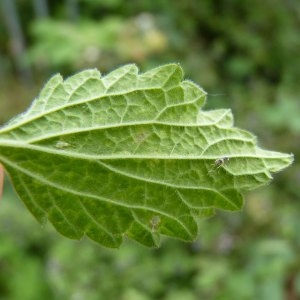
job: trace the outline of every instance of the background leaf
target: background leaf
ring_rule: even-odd
[[[190,81],[183,80],[183,71],[177,64],[168,64],[139,75],[136,65],[127,65],[102,77],[97,70],[87,70],[77,74],[64,81],[60,75],[54,76],[46,85],[28,110],[8,123],[0,132],[0,160],[10,175],[16,190],[28,208],[40,222],[50,221],[59,232],[68,237],[78,239],[85,235],[106,247],[117,247],[121,244],[123,237],[127,236],[147,246],[158,246],[160,234],[189,241],[197,237],[197,219],[214,214],[214,208],[233,211],[240,209],[243,204],[241,190],[252,189],[267,183],[272,179],[270,172],[277,172],[291,163],[292,155],[262,150],[256,146],[256,138],[249,132],[233,127],[233,118],[230,110],[219,110],[205,111],[199,110],[205,102],[206,92]]]

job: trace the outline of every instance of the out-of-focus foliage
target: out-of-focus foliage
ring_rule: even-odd
[[[50,227],[39,228],[34,220],[28,215],[24,214],[24,208],[14,198],[11,190],[7,188],[5,194],[5,202],[1,204],[0,218],[1,232],[0,260],[1,264],[0,280],[0,294],[10,299],[99,299],[99,295],[108,299],[249,299],[285,299],[286,287],[290,281],[294,282],[296,291],[300,292],[300,275],[297,271],[300,263],[298,252],[299,243],[300,222],[296,212],[292,212],[288,205],[282,204],[282,212],[276,212],[276,205],[266,200],[269,196],[254,195],[243,215],[229,217],[225,214],[202,222],[200,226],[203,232],[198,241],[192,244],[185,244],[178,242],[166,241],[160,249],[150,251],[138,245],[128,242],[119,250],[109,250],[86,241],[74,242],[58,236]],[[273,236],[269,235],[272,227]],[[256,213],[258,208],[260,213]]]
[[[28,60],[39,68],[49,68],[62,69],[63,67],[79,69],[89,66],[98,66],[105,68],[111,64],[115,64],[116,60],[120,63],[128,61],[133,61],[137,62],[144,61],[149,55],[163,52],[167,46],[167,37],[155,27],[154,18],[149,14],[142,14],[134,18],[126,19],[119,17],[109,17],[97,22],[89,20],[85,20],[75,24],[66,21],[48,20],[38,21],[32,24],[32,33],[37,42],[28,52]]]
[[[0,299],[81,299],[148,299],[282,299],[293,300],[300,297],[300,200],[300,193],[297,184],[300,179],[300,169],[296,159],[300,154],[300,126],[299,122],[300,104],[300,57],[298,53],[300,44],[300,6],[298,0],[251,1],[169,0],[114,1],[80,0],[71,15],[68,1],[47,1],[49,15],[47,20],[38,18],[32,11],[32,1],[10,0],[16,3],[26,43],[26,50],[22,59],[32,71],[38,86],[27,88],[18,82],[20,75],[11,54],[10,37],[4,23],[0,23],[0,122],[23,110],[32,99],[41,83],[54,72],[59,71],[67,75],[79,69],[94,66],[105,72],[127,62],[138,62],[144,71],[166,62],[180,62],[189,77],[202,85],[210,94],[206,108],[232,107],[237,125],[255,132],[265,147],[295,154],[296,162],[292,168],[276,176],[273,185],[257,192],[248,194],[247,205],[242,213],[218,216],[201,222],[201,234],[197,242],[191,245],[167,241],[160,250],[150,251],[129,242],[119,250],[105,250],[85,241],[75,242],[55,238],[48,227],[40,229],[6,186],[6,194],[0,203]],[[149,20],[158,38],[151,37],[145,20]],[[110,28],[112,36],[99,30]],[[10,77],[15,83],[7,82]]]

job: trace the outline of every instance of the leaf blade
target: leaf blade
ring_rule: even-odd
[[[292,161],[291,155],[263,150],[257,147],[255,137],[249,132],[233,127],[233,117],[230,110],[201,111],[206,95],[203,89],[190,81],[183,80],[183,71],[177,64],[168,64],[139,75],[136,65],[126,65],[102,77],[98,70],[87,70],[77,74],[64,81],[60,75],[54,76],[45,86],[30,108],[0,130],[0,159],[8,172],[19,195],[33,215],[41,222],[48,219],[60,233],[70,238],[78,239],[86,236],[107,247],[119,247],[124,237],[127,236],[147,246],[158,247],[160,234],[188,241],[195,239],[198,231],[197,219],[213,215],[216,209],[234,211],[242,208],[243,202],[241,191],[258,187],[271,181],[271,173],[288,166]],[[215,161],[228,156],[229,161],[221,165],[216,165]]]

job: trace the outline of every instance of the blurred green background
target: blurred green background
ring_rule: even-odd
[[[201,221],[199,238],[192,245],[173,240],[164,240],[160,249],[150,250],[127,240],[119,250],[105,249],[88,240],[74,241],[63,238],[48,225],[42,227],[35,221],[15,194],[7,178],[3,197],[0,203],[0,299],[32,300],[37,299],[106,299],[137,300],[160,299],[173,300],[215,299],[219,300],[252,299],[295,300],[300,298],[300,192],[298,188],[300,173],[297,157],[300,151],[300,0],[244,0],[201,1],[143,0],[138,1],[104,0],[0,0],[0,125],[26,108],[52,74],[60,72],[64,77],[85,68],[96,67],[105,73],[122,64],[135,61],[143,72],[164,63],[179,62],[186,72],[186,76],[202,86],[209,94],[206,108],[232,108],[236,125],[257,134],[261,147],[295,154],[296,160],[292,167],[276,175],[271,185],[247,194],[244,210],[235,214],[219,212],[215,217]]]

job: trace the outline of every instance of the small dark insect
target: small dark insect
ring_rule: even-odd
[[[223,166],[229,161],[229,157],[225,157],[227,156],[223,157],[222,157],[215,160],[213,166],[214,166],[208,173],[215,171],[217,169],[218,169]]]
[[[220,168],[222,166],[227,162],[229,161],[229,158],[227,157],[221,157],[223,158],[216,159],[214,163],[214,165],[217,167],[215,168]]]

